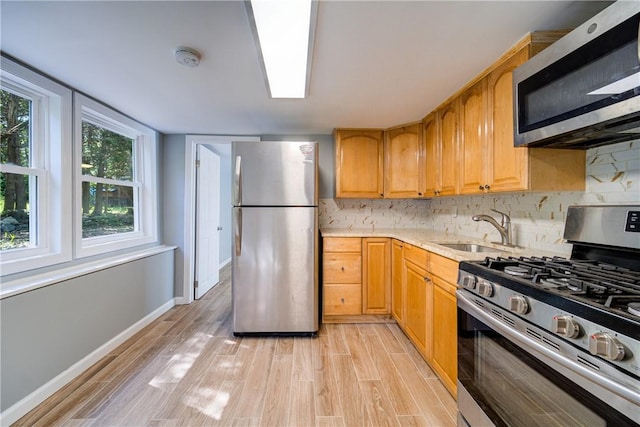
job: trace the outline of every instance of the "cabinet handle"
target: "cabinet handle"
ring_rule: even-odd
[[[422,193],[419,192],[418,195],[421,196],[422,196]]]
[[[341,302],[343,305],[345,301],[344,298],[341,298]]]
[[[480,189],[482,191],[484,188],[481,184],[479,187],[479,191]]]
[[[431,281],[429,277],[424,277],[424,281],[426,282],[430,282]]]
[[[341,267],[341,271],[343,271],[344,273],[345,269],[344,267],[343,267]]]
[[[379,196],[384,197],[384,194],[382,193],[379,194],[381,195]]]
[[[485,190],[489,190],[490,188],[490,186],[489,185],[485,185],[484,188]]]

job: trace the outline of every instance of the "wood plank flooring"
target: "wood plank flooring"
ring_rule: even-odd
[[[354,426],[454,426],[456,422],[456,403],[396,324],[323,324],[316,338],[237,338],[232,335],[230,269],[226,267],[221,273],[221,283],[192,305],[174,307],[18,421],[15,426]]]

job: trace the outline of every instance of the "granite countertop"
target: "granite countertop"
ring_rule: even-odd
[[[518,247],[506,247],[499,244],[486,242],[479,239],[435,231],[415,229],[378,229],[374,230],[366,229],[324,228],[320,230],[323,237],[385,237],[397,239],[453,260],[459,261],[470,260],[482,260],[486,257],[509,256],[524,256],[528,255],[543,256],[562,256],[562,254],[553,253]],[[471,252],[452,249],[442,245],[439,243],[470,243],[495,248],[495,251],[477,252]]]

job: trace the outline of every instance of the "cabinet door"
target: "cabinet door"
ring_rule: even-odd
[[[436,195],[440,189],[439,177],[441,173],[440,169],[441,163],[440,159],[439,140],[439,135],[438,131],[439,121],[436,111],[427,116],[423,122],[423,137],[425,149],[424,172],[425,185],[424,192],[425,197],[432,197]]]
[[[486,151],[486,80],[483,79],[462,94],[460,98],[460,148],[459,152],[460,172],[460,194],[475,194],[484,192],[487,182],[485,177]]]
[[[391,286],[390,282],[391,264],[391,241],[387,238],[363,238],[362,243],[363,271],[362,293],[363,313],[368,314],[389,314],[391,302]]]
[[[383,132],[379,130],[343,130],[339,129],[335,131],[336,155],[336,198],[383,198]]]
[[[488,127],[491,131],[489,138],[491,144],[489,162],[488,184],[490,191],[507,191],[528,189],[528,148],[514,148],[513,96],[512,83],[512,73],[514,69],[526,61],[529,56],[529,50],[525,47],[518,52],[489,74],[488,79]]]
[[[440,111],[441,135],[441,159],[440,180],[441,186],[439,195],[452,195],[457,194],[457,172],[458,168],[457,159],[458,137],[458,103],[456,99],[443,107]]]
[[[404,278],[403,263],[403,242],[396,240],[392,240],[391,259],[392,304],[391,308],[393,316],[400,326],[404,328],[404,314],[405,288],[403,285]]]
[[[445,385],[454,396],[456,395],[457,367],[457,307],[455,294],[451,293],[456,291],[454,286],[443,281],[436,276],[432,276],[433,282],[433,333],[432,365],[438,373]]]
[[[423,196],[424,192],[423,160],[424,154],[421,123],[394,128],[386,131],[384,152],[385,156],[384,177],[385,181],[384,192],[386,198],[414,198]]]
[[[406,288],[406,312],[405,329],[407,333],[412,339],[415,345],[427,359],[430,359],[430,347],[428,339],[430,335],[428,328],[427,320],[431,318],[431,282],[430,278],[425,270],[408,261],[405,260],[405,264],[404,272]]]

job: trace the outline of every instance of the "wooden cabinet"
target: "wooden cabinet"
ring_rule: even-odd
[[[488,75],[487,88],[488,111],[487,124],[489,131],[486,150],[487,154],[486,170],[484,176],[483,190],[491,192],[525,190],[533,191],[554,190],[584,190],[585,186],[586,150],[528,148],[514,148],[513,96],[512,81],[512,73],[515,68],[528,60],[532,55],[534,47],[530,45],[521,49],[507,59]]]
[[[460,131],[459,146],[460,194],[474,194],[490,192],[561,190],[583,190],[585,183],[585,150],[527,148],[514,146],[513,96],[512,81],[512,73],[514,69],[525,62],[537,51],[549,44],[549,40],[538,43],[531,42],[504,57],[492,71],[461,93],[459,97],[460,106],[459,115]]]
[[[457,177],[456,168],[458,145],[458,100],[454,100],[448,104],[444,105],[436,111],[427,116],[423,121],[423,136],[425,148],[425,197],[452,195],[457,194]]]
[[[422,197],[425,192],[425,179],[424,148],[421,123],[415,123],[385,130],[385,138],[384,153],[385,157],[384,170],[384,198],[413,198]]]
[[[440,196],[457,194],[457,184],[458,144],[458,111],[459,105],[456,99],[450,103],[445,105],[440,109],[439,114],[441,125],[441,160],[440,189],[438,193]]]
[[[430,363],[452,395],[456,396],[457,387],[457,305],[455,293],[458,269],[458,263],[435,254],[430,254],[430,271],[432,283],[432,296],[433,306],[431,324],[431,354]]]
[[[438,374],[449,391],[455,396],[457,388],[456,384],[457,378],[457,305],[455,293],[455,287],[453,287],[436,276],[432,276],[433,286],[433,305],[432,350],[431,365]]]
[[[392,313],[401,328],[441,379],[452,395],[456,397],[457,369],[457,306],[455,294],[458,270],[458,262],[449,259],[403,242],[394,240],[392,244]]]
[[[486,102],[486,91],[487,79],[482,80],[460,95],[460,111],[459,115],[460,127],[460,143],[459,148],[460,174],[459,178],[461,194],[470,194],[484,191],[484,186],[487,182],[486,173],[487,169],[486,118],[487,107]]]
[[[406,304],[405,330],[420,352],[428,359],[430,356],[430,332],[428,329],[428,318],[430,317],[431,307],[432,290],[431,281],[426,270],[423,266],[418,265],[405,258],[404,269]]]
[[[382,198],[384,190],[383,173],[384,158],[383,154],[384,148],[383,131],[371,129],[337,129],[334,133],[336,157],[335,164],[336,180],[336,198]]]
[[[403,242],[393,239],[391,247],[391,298],[392,302],[391,306],[391,310],[393,317],[400,326],[404,328],[405,320],[405,313],[404,303],[406,299],[405,293],[404,278]]]
[[[323,316],[362,314],[362,267],[361,238],[324,238],[323,243]]]
[[[389,238],[364,238],[362,241],[362,266],[363,270],[362,279],[362,312],[365,314],[389,314],[391,310],[391,241]]]
[[[425,151],[425,197],[433,197],[437,195],[441,189],[440,178],[442,165],[441,158],[441,152],[440,147],[441,141],[439,135],[439,119],[437,111],[434,111],[423,120],[423,136]]]

